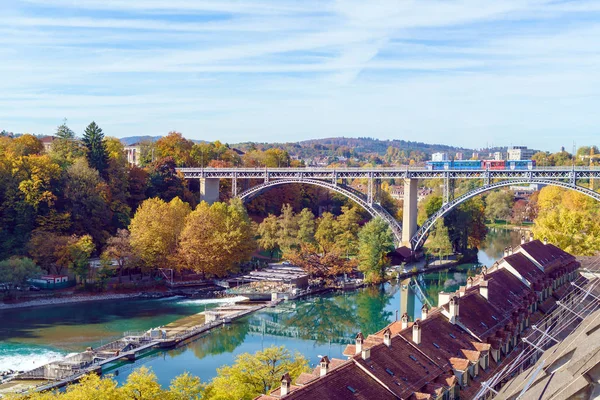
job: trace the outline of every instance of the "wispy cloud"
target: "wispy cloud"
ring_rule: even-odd
[[[188,137],[229,141],[256,140],[293,140],[319,136],[350,135],[390,137],[451,143],[474,147],[490,142],[498,144],[520,143],[550,150],[575,139],[582,143],[594,136],[600,119],[596,114],[600,89],[600,5],[593,1],[509,0],[494,2],[475,0],[392,1],[328,0],[320,1],[264,0],[185,1],[181,0],[23,0],[0,4],[0,129],[51,133],[64,116],[79,131],[92,119],[101,122],[105,131],[112,135],[163,134],[172,128],[183,131]]]

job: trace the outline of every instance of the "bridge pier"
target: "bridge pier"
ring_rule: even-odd
[[[404,180],[404,198],[403,211],[402,244],[410,248],[411,246],[411,239],[417,231],[417,215],[418,211],[417,207],[418,187],[418,180],[409,178]]]
[[[200,178],[200,201],[206,201],[209,205],[219,201],[219,184],[220,178]]]

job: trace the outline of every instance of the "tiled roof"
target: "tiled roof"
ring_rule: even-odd
[[[503,267],[487,275],[488,287],[488,301],[505,315],[510,316],[513,311],[519,309],[525,302],[530,290],[525,284],[509,271]],[[498,318],[501,316],[495,316]]]
[[[483,340],[487,337],[494,334],[497,329],[499,329],[506,324],[507,318],[503,316],[503,312],[499,310],[495,307],[476,291],[471,291],[459,299],[459,312],[458,321],[478,337]]]
[[[517,272],[531,283],[536,280],[544,277],[544,274],[528,257],[521,253],[513,253],[515,254],[505,257],[504,256],[504,261],[511,265]]]
[[[467,369],[469,365],[469,360],[461,358],[456,358],[454,357],[450,359],[450,362],[454,370],[463,371],[467,370]]]
[[[315,399],[324,400],[335,400],[358,399],[365,400],[370,399],[395,400],[398,398],[380,385],[365,372],[353,362],[348,362],[323,377],[316,380],[312,383],[298,389],[283,397],[286,400],[304,399],[311,400]],[[261,397],[260,400],[266,400]]]
[[[370,359],[364,360],[359,356],[355,356],[354,360],[375,376],[399,397],[408,397],[411,393],[416,392],[446,372],[409,342],[401,336],[394,336],[391,340],[391,346],[389,347],[384,344],[380,344],[370,349]]]

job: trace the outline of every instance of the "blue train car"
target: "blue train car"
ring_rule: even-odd
[[[453,163],[453,167],[454,169],[465,170],[477,170],[482,169],[482,162],[478,160],[462,160],[458,161],[454,161]]]
[[[531,160],[508,160],[510,161],[506,161],[506,169],[515,170],[532,170],[535,166],[535,161]]]
[[[428,171],[429,170],[447,170],[452,168],[452,161],[429,161],[426,163]]]

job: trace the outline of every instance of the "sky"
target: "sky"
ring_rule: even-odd
[[[135,0],[0,0],[0,130],[51,135],[66,117],[70,127],[79,134],[94,119],[108,136],[163,135],[174,129],[189,138],[234,143],[244,141],[288,141],[339,136],[410,140],[470,147],[521,145],[551,151],[587,144],[600,144],[600,1],[519,0]]]

